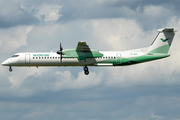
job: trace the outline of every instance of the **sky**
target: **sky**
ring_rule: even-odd
[[[50,119],[57,120],[61,119],[66,120],[142,120],[180,120],[180,75],[179,48],[180,42],[178,39],[180,36],[180,32],[177,32],[169,52],[171,56],[167,58],[131,66],[121,67],[89,67],[90,73],[87,77],[83,72],[83,67],[41,67],[37,68],[33,67],[13,67],[13,73],[9,72],[8,67],[0,66],[0,120],[48,120]],[[180,9],[179,7],[180,1],[176,0],[150,0],[62,0],[0,0],[0,63],[16,53],[23,52],[47,52],[59,50],[59,43],[61,42],[64,49],[76,48],[78,41],[84,41],[93,49],[102,51],[107,50],[121,51],[145,47],[149,47],[157,34],[157,29],[167,27],[172,27],[180,30]]]

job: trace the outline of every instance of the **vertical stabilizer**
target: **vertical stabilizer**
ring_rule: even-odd
[[[159,32],[157,36],[151,45],[148,51],[148,53],[162,53],[167,54],[168,52],[174,37],[175,33],[176,31],[178,31],[173,28],[162,28],[164,29],[159,29],[158,32]]]

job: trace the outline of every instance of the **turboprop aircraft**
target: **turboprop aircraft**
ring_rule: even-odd
[[[133,50],[123,51],[101,51],[90,49],[90,47],[85,43],[87,42],[79,42],[76,48],[77,49],[67,49],[63,50],[63,49],[60,42],[60,48],[61,49],[56,52],[46,52],[22,53],[18,53],[14,55],[10,58],[6,60],[1,64],[4,66],[9,66],[9,71],[12,72],[12,66],[20,67],[23,66],[29,67],[34,66],[38,68],[40,66],[83,66],[83,68],[85,75],[89,74],[88,66],[123,66],[146,62],[164,58],[171,56],[168,52],[174,37],[176,30],[173,28],[164,28],[158,30],[158,34],[154,40],[150,47],[142,48]]]

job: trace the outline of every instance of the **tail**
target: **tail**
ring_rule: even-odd
[[[159,32],[157,36],[149,48],[148,53],[162,53],[167,54],[168,52],[174,37],[175,33],[176,31],[178,31],[173,28],[162,28],[164,29],[159,29],[158,32]]]

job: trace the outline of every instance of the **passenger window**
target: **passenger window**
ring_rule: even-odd
[[[41,59],[41,57],[38,58]]]

